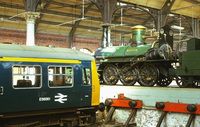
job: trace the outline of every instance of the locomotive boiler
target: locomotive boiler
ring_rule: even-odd
[[[145,33],[146,28],[142,26],[136,26],[132,28],[133,32],[132,33],[132,43],[128,46],[117,46],[102,48],[98,49],[95,53],[95,59],[99,60],[98,69],[99,77],[100,81],[106,84],[114,85],[120,80],[123,85],[127,85],[129,86],[133,85],[137,82],[142,86],[153,86],[156,84],[159,86],[167,86],[171,83],[173,79],[170,75],[170,70],[174,68],[170,65],[175,61],[174,57],[172,56],[173,40],[173,32],[170,27],[166,25],[160,29],[158,39],[151,44],[146,44],[143,38]]]

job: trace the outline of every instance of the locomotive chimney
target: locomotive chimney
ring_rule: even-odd
[[[137,26],[132,27],[132,43],[137,44],[137,46],[142,45],[144,44],[143,35],[144,35],[146,31],[146,27],[145,27],[141,25],[137,25]]]

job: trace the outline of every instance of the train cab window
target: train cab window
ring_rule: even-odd
[[[69,86],[68,87],[73,85],[73,68],[68,66],[49,66],[48,71],[48,76],[49,86],[52,87],[65,87]]]
[[[90,69],[88,68],[84,68],[82,69],[83,81],[83,85],[90,85],[91,84],[90,79],[91,81],[90,77],[91,77],[90,73]]]
[[[12,70],[13,76],[13,87],[16,88],[28,88],[28,87],[32,88],[36,88],[41,87],[41,68],[40,66],[24,65],[15,65]]]

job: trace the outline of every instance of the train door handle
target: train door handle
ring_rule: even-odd
[[[95,90],[95,85],[93,83],[92,88],[93,93]]]
[[[0,87],[1,91],[0,89],[0,95],[3,95],[4,91],[4,90],[3,86]]]

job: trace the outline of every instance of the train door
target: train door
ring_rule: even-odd
[[[54,99],[52,105],[56,105],[53,107],[59,106],[64,108],[69,107],[76,107],[80,106],[80,86],[76,84],[80,84],[79,81],[79,65],[52,65],[54,66],[49,66],[48,68],[49,76],[48,74],[49,88],[49,96]]]
[[[92,93],[91,95],[92,90],[91,79],[91,68],[89,62],[87,63],[89,64],[83,64],[82,69],[82,79],[81,94],[81,102],[82,106],[90,106],[91,104],[91,99]]]

